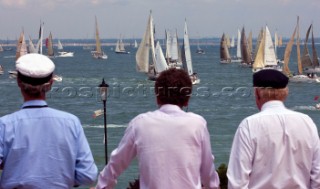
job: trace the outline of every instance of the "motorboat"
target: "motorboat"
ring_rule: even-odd
[[[74,52],[70,52],[63,51],[59,52],[57,53],[59,53],[58,57],[73,57],[74,56]]]

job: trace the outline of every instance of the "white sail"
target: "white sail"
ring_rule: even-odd
[[[115,52],[120,52],[120,40],[117,40],[116,47],[115,48]]]
[[[123,53],[125,54],[130,53],[126,51],[125,46],[122,40],[122,39],[121,35],[120,37],[117,41],[115,51],[117,53]]]
[[[172,38],[171,49],[171,59],[172,61],[176,61],[179,60],[179,52],[178,39],[177,34],[176,32]]]
[[[135,39],[134,46],[136,48],[138,48],[138,44],[136,40]]]
[[[159,40],[156,45],[155,52],[155,59],[156,57],[155,68],[156,72],[159,73],[163,71],[168,69],[168,66],[165,59],[161,46],[159,42]]]
[[[31,53],[37,53],[37,51],[34,46],[34,45],[30,36],[29,37],[28,48],[28,52]]]
[[[155,49],[154,46],[153,27],[153,23],[152,12],[150,11],[149,19],[148,20],[146,30],[143,37],[141,41],[138,49],[136,55],[136,68],[138,72],[142,72],[147,73],[149,72],[149,56],[150,50],[151,48],[152,54],[152,65],[155,61],[155,57],[154,53]]]
[[[19,38],[17,45],[16,52],[16,60],[20,57],[26,54],[27,54],[27,46],[25,40],[24,32],[22,31]]]
[[[171,41],[172,41],[171,37],[170,32],[166,30],[165,35],[166,33],[166,54],[165,56],[167,60],[170,60],[172,58],[171,53]]]
[[[264,58],[265,66],[277,66],[277,61],[275,53],[275,50],[271,34],[267,26],[265,28],[265,43],[264,54]]]
[[[231,43],[230,42],[230,47],[235,47],[235,40],[234,36],[232,36]]]
[[[239,29],[238,28],[237,41],[237,51],[236,56],[237,58],[241,58],[241,33]]]
[[[120,41],[120,51],[125,52],[126,52],[124,44],[121,38]]]
[[[257,71],[264,68],[265,67],[264,58],[265,39],[265,30],[263,30],[263,31],[260,36],[261,36],[260,38],[261,40],[257,42],[257,44],[255,56],[254,62],[252,66],[254,71]]]
[[[257,44],[259,45],[255,57],[254,63],[252,67],[254,72],[265,68],[272,68],[276,69],[277,65],[276,54],[275,56],[275,51],[271,35],[269,30],[267,26],[266,26],[262,33],[261,41]]]
[[[191,75],[193,74],[193,70],[191,54],[190,47],[189,39],[187,25],[186,21],[185,20],[184,33],[184,37],[182,51],[184,56],[183,57],[183,65],[184,69],[188,72],[189,75]]]
[[[61,42],[60,41],[59,39],[58,41],[58,45],[57,46],[58,50],[63,50],[63,46]]]

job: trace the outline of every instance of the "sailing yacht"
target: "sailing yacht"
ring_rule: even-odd
[[[154,32],[154,27],[153,22],[152,11],[150,11],[146,29],[138,48],[137,52],[136,53],[136,70],[139,72],[145,73],[148,75],[148,79],[151,80],[155,80],[157,74],[155,70],[155,64],[156,60],[155,53]],[[149,59],[150,53],[151,51],[151,60],[149,63]]]
[[[221,38],[220,45],[220,63],[224,64],[229,63],[231,63],[231,59],[228,46],[227,45],[227,40],[224,32]]]
[[[27,45],[25,40],[24,31],[22,31],[19,37],[16,50],[16,60],[21,56],[26,54],[28,53],[27,50]]]
[[[284,60],[283,73],[287,75],[289,77],[289,81],[294,82],[308,82],[310,83],[319,81],[319,77],[318,79],[314,73],[312,78],[311,75],[307,75],[303,73],[302,60],[301,62],[300,53],[300,42],[299,23],[299,15],[297,18],[297,24],[293,33],[286,47],[284,56]],[[296,36],[297,59],[298,74],[292,74],[289,68],[289,62],[293,44],[295,36]]]
[[[52,36],[51,31],[48,38],[46,38],[46,44],[45,42],[47,49],[47,53],[48,57],[54,57],[53,41],[53,40]]]
[[[230,46],[230,48],[234,48],[235,46],[235,40],[234,36],[232,36]]]
[[[172,36],[171,34],[167,29],[165,32],[166,36],[165,43],[166,49],[165,56],[168,64],[170,68],[176,68],[180,69],[182,66],[181,58],[181,54],[179,45],[178,41],[178,37],[177,30]]]
[[[241,54],[241,33],[239,29],[238,28],[237,35],[237,45],[236,45],[237,47],[236,52],[236,56],[233,58],[232,58],[231,62],[240,62],[242,61]]]
[[[59,55],[57,56],[60,57],[73,57],[74,56],[74,52],[70,52],[64,51],[62,50],[64,49],[62,44],[60,40],[58,40],[58,45],[57,46]]]
[[[262,37],[260,42],[258,44],[257,49],[257,53],[256,51],[254,62],[252,66],[252,71],[255,72],[256,72],[263,69],[275,69],[279,71],[282,71],[282,69],[278,64],[272,39],[271,34],[267,26],[265,26],[265,28],[262,33]]]
[[[245,30],[243,26],[241,33],[241,42],[240,40],[241,46],[241,58],[242,56],[241,66],[248,67],[252,67],[253,60],[252,59],[251,52],[248,46],[248,42],[245,34]]]
[[[31,53],[37,53],[37,50],[36,50],[34,45],[30,36],[29,37],[28,48],[28,52]]]
[[[128,54],[131,52],[126,51],[125,46],[121,37],[120,35],[120,37],[117,41],[115,49],[115,53],[122,54]]]
[[[57,49],[59,50],[63,50],[63,46],[60,40],[58,40]]]
[[[0,75],[2,75],[4,73],[4,69],[2,65],[0,65]]]
[[[25,39],[24,32],[23,30],[20,34],[17,44],[16,49],[16,60],[20,57],[28,53],[27,50],[27,45]],[[12,78],[16,78],[17,74],[17,71],[15,70],[9,70],[8,73],[9,73],[9,77]]]
[[[313,25],[311,24],[308,29],[307,32],[304,44],[304,50],[302,58],[301,56],[301,61],[303,69],[303,72],[309,74],[310,77],[313,74],[320,73],[319,61],[315,46],[314,36],[313,31]],[[311,31],[312,33],[311,41],[312,53],[312,60],[308,49],[308,40],[310,32]]]
[[[205,52],[200,46],[199,39],[197,43],[197,48],[196,53],[199,54],[205,54]]]
[[[184,33],[183,44],[181,48],[181,53],[183,68],[189,75],[191,79],[193,85],[201,83],[199,78],[195,72],[193,72],[192,58],[191,55],[189,38],[187,24],[186,20],[185,19]]]
[[[102,51],[101,44],[99,35],[98,24],[96,16],[95,19],[95,35],[96,43],[96,47],[94,51],[91,51],[92,56],[94,57],[92,58],[99,59],[106,59],[109,57]]]

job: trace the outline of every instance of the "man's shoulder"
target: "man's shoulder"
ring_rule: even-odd
[[[78,117],[73,114],[66,111],[61,110],[53,108],[49,108],[49,111],[51,111],[50,113],[55,116],[60,117],[66,117],[74,119],[78,119]]]
[[[307,119],[311,119],[307,114],[300,112],[295,111],[287,108],[282,109],[284,110],[278,111],[274,111],[270,110],[266,111],[261,111],[253,114],[243,119],[246,120],[251,121],[249,120],[263,119],[264,116],[268,117],[269,116],[279,116],[279,115],[287,117],[288,116],[298,118],[298,117]]]

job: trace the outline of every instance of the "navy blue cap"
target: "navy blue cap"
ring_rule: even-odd
[[[253,86],[256,87],[268,87],[278,89],[285,88],[287,85],[289,81],[289,78],[281,72],[277,70],[271,69],[263,69],[265,70],[261,70],[253,74]]]

